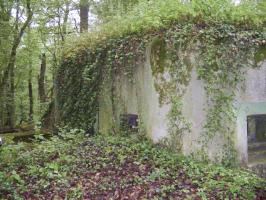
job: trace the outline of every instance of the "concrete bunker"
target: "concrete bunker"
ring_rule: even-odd
[[[252,69],[248,69],[245,73],[245,85],[244,90],[240,91],[237,98],[238,100],[236,104],[237,112],[236,147],[238,154],[239,161],[243,164],[248,166],[262,176],[266,177],[266,140],[265,136],[266,120],[266,80],[265,76],[266,72],[266,63],[265,61],[261,63],[260,67]]]
[[[168,47],[163,38],[154,37],[146,47],[145,58],[142,63],[136,65],[130,78],[121,71],[111,80],[103,86],[103,94],[99,102],[100,106],[99,115],[99,132],[107,134],[111,132],[115,132],[121,130],[121,124],[126,124],[136,130],[143,129],[147,135],[156,143],[169,136],[169,114],[172,105],[165,97],[167,92],[178,92],[170,81],[171,75],[169,72],[172,60],[170,60],[167,54]],[[234,110],[236,118],[232,125],[233,132],[230,136],[234,142],[233,147],[236,152],[236,158],[239,164],[245,165],[250,165],[251,161],[251,144],[250,135],[253,117],[259,118],[257,124],[258,129],[263,129],[264,117],[266,114],[266,62],[262,62],[260,67],[252,68],[245,68],[243,72],[244,76],[244,86],[235,91],[236,95],[234,102]],[[182,105],[182,115],[190,125],[190,131],[179,139],[182,143],[182,152],[186,155],[194,155],[199,157],[203,144],[202,140],[204,133],[204,128],[207,116],[207,111],[210,105],[205,89],[205,82],[198,77],[197,67],[201,60],[198,53],[198,46],[197,44],[187,52],[183,61],[189,63],[187,71],[188,75],[187,84],[184,84],[185,88],[181,101]],[[209,141],[205,148],[208,158],[215,161],[221,161],[222,157],[226,156],[225,152],[227,150],[225,146],[228,142],[227,138],[218,134]],[[132,114],[133,122],[128,114]],[[257,136],[258,139],[263,136]],[[254,151],[258,150],[257,146]],[[174,86],[178,84],[174,83]]]

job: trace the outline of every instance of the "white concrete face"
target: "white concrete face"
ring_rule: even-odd
[[[193,153],[197,153],[198,151],[202,150],[202,141],[204,140],[203,136],[204,132],[204,126],[206,122],[206,112],[208,108],[208,104],[207,100],[208,100],[204,87],[204,82],[198,79],[197,71],[195,67],[193,67],[191,73],[191,79],[189,84],[186,89],[186,91],[183,97],[183,107],[182,112],[185,117],[187,121],[191,123],[191,133],[184,134],[183,139],[183,152],[185,155],[189,155]],[[215,135],[209,142],[206,148],[209,159],[214,160],[221,160],[223,147],[226,141],[223,136]],[[198,60],[195,53],[190,57],[190,61],[193,66],[197,66]]]
[[[247,102],[266,102],[266,61],[262,63],[261,67],[259,67],[252,69],[248,69],[246,73],[246,78],[245,87],[246,87],[245,91],[242,95],[242,101]]]
[[[167,123],[167,115],[169,111],[170,105],[159,105],[159,95],[155,89],[154,82],[156,81],[152,75],[152,73],[149,55],[150,55],[150,49],[148,49],[145,63],[136,67],[134,70],[133,74],[130,78],[122,73],[116,75],[114,82],[114,87],[113,92],[114,96],[114,103],[112,106],[111,95],[111,83],[108,83],[105,88],[106,90],[101,98],[100,102],[99,123],[99,128],[100,132],[105,133],[109,133],[115,130],[119,129],[119,120],[121,114],[137,114],[141,118],[141,122],[148,135],[152,140],[156,142],[166,136],[168,132]]]
[[[170,107],[169,105],[161,105],[160,107],[159,100],[159,95],[155,89],[154,83],[156,81],[152,75],[151,66],[149,56],[149,50],[147,53],[147,59],[144,67],[139,67],[136,72],[136,81],[138,94],[137,96],[139,104],[139,108],[138,113],[142,116],[143,123],[146,128],[148,135],[156,142],[164,137],[168,135],[167,120],[167,115],[169,111]]]
[[[206,114],[204,110],[205,107],[206,109],[206,95],[204,90],[204,86],[202,81],[198,79],[197,73],[195,68],[193,68],[191,74],[191,80],[186,90],[186,92],[183,98],[183,108],[182,110],[183,114],[187,120],[191,123],[191,133],[185,134],[184,133],[183,142],[183,150],[185,154],[189,154],[200,149],[200,137],[202,134],[204,123],[206,118]]]
[[[168,136],[168,123],[169,121],[167,116],[171,106],[167,104],[159,105],[159,95],[155,88],[155,83],[159,83],[153,75],[150,60],[150,49],[148,48],[146,55],[146,61],[135,68],[131,80],[123,73],[117,74],[114,80],[113,93],[115,97],[112,104],[111,92],[112,84],[107,84],[105,88],[105,95],[102,96],[100,101],[99,124],[99,130],[103,133],[107,133],[118,131],[119,127],[120,114],[137,114],[141,118],[143,127],[152,140],[156,142],[164,137]],[[245,77],[245,89],[237,92],[236,110],[237,120],[235,126],[236,134],[232,136],[235,140],[236,148],[240,162],[245,164],[248,160],[247,151],[247,123],[246,119],[248,115],[259,114],[266,114],[266,61],[260,68],[252,69],[247,69]],[[187,155],[201,149],[200,141],[204,130],[203,129],[206,119],[206,111],[208,107],[206,94],[204,88],[204,82],[198,79],[195,67],[191,70],[191,80],[186,90],[183,100],[183,114],[188,121],[192,123],[191,132],[183,136],[183,152]],[[215,136],[208,145],[207,149],[209,157],[213,160],[221,154],[223,146],[226,142],[222,136]],[[193,67],[197,61],[192,56],[191,61]]]
[[[262,114],[266,114],[266,62],[263,62],[262,66],[254,69],[248,69],[246,73],[245,80],[245,86],[244,90],[240,91],[237,96],[238,102],[237,101],[238,107],[237,115],[236,136],[236,148],[238,152],[239,160],[242,164],[247,164],[248,160],[248,151],[247,128],[247,116],[251,115]]]

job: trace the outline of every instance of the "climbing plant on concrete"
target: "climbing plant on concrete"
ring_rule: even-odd
[[[258,46],[263,43],[263,34],[253,30],[238,29],[237,27],[226,24],[221,25],[214,25],[200,31],[200,40],[202,41],[199,49],[202,62],[200,64],[197,69],[199,77],[204,80],[205,86],[205,90],[207,94],[210,107],[207,110],[207,116],[205,124],[205,134],[203,140],[204,147],[206,147],[209,141],[219,133],[219,137],[225,140],[227,144],[224,148],[224,158],[231,159],[230,164],[234,158],[235,153],[234,138],[234,131],[233,123],[236,120],[234,104],[237,88],[241,87],[241,84],[244,78],[244,73],[247,68],[254,66],[254,54]]]
[[[111,22],[103,27],[100,33],[88,34],[87,39],[81,38],[74,50],[67,49],[65,53],[65,60],[58,71],[58,105],[62,122],[91,130],[95,124],[99,97],[105,84],[113,83],[117,74],[124,74],[130,79],[136,67],[144,62],[146,54],[146,48],[151,44],[152,48],[151,57],[152,71],[158,82],[154,85],[160,96],[160,103],[168,103],[172,105],[169,115],[169,129],[170,135],[178,135],[179,149],[182,149],[182,134],[190,132],[190,122],[182,115],[182,99],[190,80],[192,67],[196,68],[198,76],[204,83],[209,105],[206,111],[207,117],[205,124],[205,134],[201,141],[205,149],[208,144],[216,135],[228,141],[225,147],[226,157],[234,158],[234,145],[233,130],[231,125],[235,118],[234,108],[235,92],[243,80],[243,74],[246,68],[252,66],[257,49],[265,45],[266,31],[261,24],[265,23],[262,17],[248,13],[247,18],[241,18],[240,8],[245,10],[245,4],[238,8],[228,4],[226,15],[219,13],[215,17],[193,1],[192,5],[186,4],[178,4],[184,9],[177,16],[173,15],[173,9],[167,10],[168,15],[160,13],[160,15],[155,11],[151,13],[149,17],[139,18],[124,17],[115,32],[110,25],[117,26]],[[176,1],[169,1],[169,5],[159,2],[160,9],[178,6]],[[199,61],[192,65],[190,61],[191,54]],[[216,8],[218,13],[220,4],[217,2]],[[145,5],[142,9],[150,10]],[[131,22],[131,27],[125,24]],[[114,97],[111,104],[115,103]],[[203,17],[201,12],[206,13]],[[110,30],[106,32],[107,26]],[[167,72],[168,77],[164,78]]]

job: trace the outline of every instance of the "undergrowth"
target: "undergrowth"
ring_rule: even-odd
[[[30,145],[25,143],[3,145],[0,150],[0,199],[119,199],[123,198],[136,199],[158,199],[162,198],[197,199],[261,199],[265,198],[265,190],[266,182],[250,172],[237,169],[233,169],[225,168],[219,165],[212,165],[194,161],[174,153],[163,147],[154,145],[148,140],[140,140],[136,138],[105,136],[100,136],[92,137],[84,136],[84,132],[77,129],[66,132],[62,130],[58,136],[54,136],[48,140],[38,136],[35,142]]]

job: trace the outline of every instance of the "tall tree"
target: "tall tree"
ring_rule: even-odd
[[[10,52],[12,39],[10,35],[11,35],[12,31],[11,16],[11,12],[14,3],[10,1],[0,1],[0,25],[1,29],[0,34],[0,83],[4,76],[4,72],[7,65],[9,54]],[[6,123],[7,115],[7,96],[6,94],[7,84],[1,86],[0,89],[0,130],[1,132]]]
[[[1,77],[0,84],[0,96],[3,95],[4,90],[6,91],[8,103],[7,106],[7,114],[8,112],[7,121],[7,126],[12,130],[15,126],[15,82],[14,84],[15,76],[14,69],[16,60],[17,52],[20,43],[26,28],[27,28],[31,21],[33,16],[33,13],[31,7],[31,2],[30,0],[26,0],[25,10],[22,9],[22,5],[23,6],[19,0],[15,0],[15,7],[13,8],[15,12],[15,18],[13,28],[14,26],[13,35],[13,40],[11,50],[8,58],[7,65],[4,69],[3,76]],[[23,20],[21,18],[21,14],[22,16],[24,11],[26,11],[26,19],[23,23]],[[21,26],[19,25],[22,24]]]
[[[27,35],[28,33],[27,37],[28,55],[28,66],[29,70],[28,81],[28,88],[29,106],[29,113],[28,118],[30,123],[34,122],[33,121],[33,116],[34,112],[33,105],[34,107],[33,88],[32,80],[33,68],[32,70],[33,66],[32,67],[33,63],[32,58],[33,52],[31,51],[33,51],[31,47],[32,47],[30,39],[32,35],[31,30],[31,28],[29,24]]]
[[[43,103],[46,101],[45,84],[45,80],[46,64],[46,56],[44,52],[41,57],[41,62],[40,73],[38,77],[38,89],[40,102]]]
[[[89,5],[89,0],[80,0],[80,30],[81,34],[83,32],[87,32],[88,30],[88,21]]]

